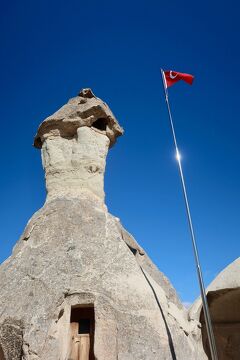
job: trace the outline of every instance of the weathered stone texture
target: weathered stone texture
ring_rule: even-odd
[[[76,133],[78,128],[84,126],[92,127],[96,121],[100,119],[104,120],[106,127],[105,129],[99,131],[105,134],[109,139],[112,146],[115,142],[117,137],[123,134],[123,130],[118,123],[108,106],[101,100],[94,95],[90,89],[83,89],[78,96],[69,100],[67,104],[66,104],[57,111],[42,122],[35,137],[34,142],[35,147],[41,148],[46,137],[51,136],[59,135],[63,138],[72,138]]]
[[[67,139],[59,137],[48,137],[44,142],[42,146],[42,156],[46,179],[46,185],[48,193],[47,200],[65,195],[76,197],[79,192],[86,190],[90,191],[97,196],[104,199],[104,193],[103,184],[104,180],[103,176],[105,171],[106,157],[109,145],[109,139],[105,136],[101,136],[95,131],[88,127],[80,127],[77,131],[76,136],[71,139]]]
[[[23,330],[21,321],[16,320],[13,318],[6,318],[2,323],[0,326],[0,360],[20,360],[22,355],[22,348],[23,344],[22,333]]]

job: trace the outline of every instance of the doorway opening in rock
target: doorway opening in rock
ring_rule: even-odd
[[[92,126],[97,129],[102,131],[106,131],[107,126],[108,124],[108,120],[104,118],[100,118],[98,119],[94,122],[93,122]]]
[[[71,355],[70,360],[94,360],[94,330],[95,326],[94,313],[94,306],[85,306],[81,305],[81,306],[72,307],[71,312],[70,324],[71,328],[71,334],[72,342]]]

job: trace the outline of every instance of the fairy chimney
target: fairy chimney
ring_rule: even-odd
[[[35,147],[41,149],[43,166],[45,170],[47,197],[45,204],[29,221],[11,256],[0,266],[0,360],[88,360],[92,359],[103,360],[187,360],[205,360],[206,356],[196,340],[200,335],[197,321],[189,321],[186,312],[169,280],[159,271],[133,237],[124,229],[119,220],[109,213],[104,203],[104,173],[108,149],[112,146],[123,131],[107,105],[95,96],[90,89],[84,89],[59,110],[41,123],[34,141]]]
[[[45,120],[40,126],[34,140],[35,147],[42,149],[42,160],[46,178],[47,200],[64,196],[71,197],[78,197],[84,192],[91,192],[104,202],[104,175],[107,155],[109,147],[114,144],[118,136],[122,135],[123,131],[106,104],[94,96],[91,89],[83,89],[78,96],[69,100],[67,104]]]

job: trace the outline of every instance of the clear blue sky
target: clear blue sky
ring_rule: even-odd
[[[239,110],[240,57],[239,44],[239,1],[140,1],[60,1],[14,1],[2,2],[0,27],[1,47],[0,65],[1,73],[1,175],[0,179],[1,207],[0,262],[9,256],[13,247],[33,213],[43,205],[45,197],[44,176],[41,165],[40,152],[32,147],[33,137],[40,122],[76,94],[83,87],[91,87],[96,94],[107,102],[125,130],[125,134],[110,152],[108,160],[105,187],[109,211],[120,218],[127,229],[132,233],[158,266],[171,280],[183,301],[192,302],[199,293],[182,195],[173,149],[159,71],[161,67],[194,74],[196,78],[193,87],[180,82],[170,89],[172,108],[186,177],[205,281],[207,285],[220,270],[240,255],[240,195],[239,191],[240,177],[239,139],[240,135]]]

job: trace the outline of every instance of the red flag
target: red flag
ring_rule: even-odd
[[[175,71],[162,71],[164,72],[165,80],[166,80],[165,83],[166,87],[169,87],[173,85],[177,82],[181,80],[182,80],[191,85],[192,85],[194,78],[194,76],[189,74],[177,72]]]

